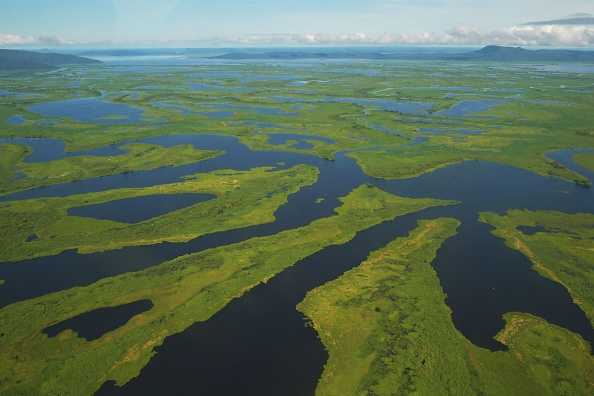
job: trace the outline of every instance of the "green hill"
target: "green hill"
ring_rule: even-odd
[[[594,51],[566,50],[559,49],[557,50],[527,50],[520,47],[507,47],[491,45],[483,48],[477,51],[461,54],[456,54],[445,57],[448,60],[496,61],[546,62],[589,62],[594,61]]]
[[[98,60],[71,55],[55,53],[41,53],[30,51],[0,49],[0,70],[40,69],[51,69],[57,66],[72,64],[96,64],[103,63]]]

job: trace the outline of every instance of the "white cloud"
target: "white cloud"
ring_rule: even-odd
[[[105,46],[175,46],[180,44],[197,47],[214,45],[249,46],[280,46],[339,45],[498,45],[531,46],[588,47],[594,47],[594,27],[589,26],[533,25],[521,25],[504,29],[488,30],[467,26],[450,29],[440,33],[428,32],[415,34],[399,33],[387,33],[379,35],[369,35],[365,33],[335,34],[268,34],[206,37],[186,40],[161,40],[114,42],[87,42],[73,41],[55,37],[24,37],[16,35],[0,33],[0,45],[50,46],[71,45],[92,47],[96,45]]]
[[[2,33],[0,33],[0,45],[29,44],[35,43],[36,40],[31,37],[24,37],[17,35]]]
[[[200,42],[211,42],[217,44],[251,45],[383,45],[489,45],[551,46],[594,47],[594,28],[583,26],[571,26],[545,25],[543,26],[515,26],[505,29],[487,30],[470,27],[460,27],[448,30],[442,33],[428,32],[416,34],[394,33],[387,33],[382,35],[370,36],[363,33],[356,33],[340,35],[322,34],[266,35],[255,35],[231,37],[218,37],[210,39],[196,40]]]
[[[17,46],[21,45],[30,46],[59,46],[77,44],[84,44],[80,42],[75,42],[71,40],[67,40],[62,38],[50,36],[28,37],[24,37],[19,35],[0,33],[0,45],[11,46]]]

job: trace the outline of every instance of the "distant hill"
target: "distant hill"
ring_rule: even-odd
[[[103,62],[93,59],[85,58],[73,55],[60,54],[56,53],[40,53],[32,51],[12,50],[0,49],[0,70],[38,69],[51,69],[59,66],[73,64],[97,64]]]
[[[217,59],[242,60],[252,59],[289,60],[322,59],[358,59],[381,60],[429,60],[476,61],[507,62],[511,61],[528,62],[594,62],[594,51],[564,50],[528,50],[518,47],[507,47],[490,45],[476,51],[461,53],[426,53],[404,52],[374,52],[362,50],[328,51],[318,50],[314,51],[294,50],[280,50],[268,52],[256,52],[236,51],[223,55],[211,57]]]
[[[594,61],[594,51],[564,50],[527,50],[520,47],[507,47],[491,45],[483,48],[477,51],[456,55],[451,54],[443,58],[450,60],[495,61],[511,61],[534,62],[590,62]]]

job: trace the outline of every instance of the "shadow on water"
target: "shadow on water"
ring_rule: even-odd
[[[197,194],[187,193],[185,194],[174,194],[160,195],[142,196],[111,201],[104,203],[92,205],[72,207],[67,210],[68,216],[77,216],[128,223],[137,223],[203,202],[216,198],[214,194]]]
[[[152,309],[153,305],[150,300],[141,300],[115,307],[101,308],[93,310],[63,321],[57,324],[44,329],[42,332],[50,337],[55,337],[66,329],[70,329],[77,333],[79,337],[85,338],[88,341],[92,341],[124,325],[134,316]]]
[[[53,256],[0,265],[0,278],[7,281],[0,289],[1,305],[80,285],[84,286],[104,277],[143,269],[181,255],[302,226],[318,218],[330,216],[342,197],[363,183],[372,183],[384,190],[401,196],[460,200],[460,205],[433,208],[398,218],[360,232],[352,241],[340,246],[331,246],[305,259],[231,303],[205,323],[197,323],[182,333],[168,338],[138,377],[121,389],[106,383],[99,394],[144,394],[148,391],[202,394],[295,394],[312,393],[327,356],[313,329],[303,328],[302,317],[294,308],[309,290],[339,276],[365,259],[370,252],[409,232],[420,218],[454,217],[462,222],[458,234],[444,243],[433,263],[447,297],[455,326],[476,345],[495,350],[504,348],[492,338],[504,326],[502,314],[512,311],[529,312],[578,333],[592,344],[594,336],[590,323],[562,286],[538,275],[525,256],[506,247],[502,240],[492,235],[490,226],[477,222],[479,211],[502,213],[509,209],[556,210],[568,213],[594,213],[593,190],[555,179],[542,177],[517,168],[478,161],[461,163],[412,179],[390,181],[374,179],[364,174],[354,160],[339,153],[336,161],[325,161],[309,155],[268,151],[252,152],[232,138],[184,135],[145,139],[156,144],[169,145],[192,142],[199,149],[226,149],[225,155],[198,164],[113,176],[15,194],[8,197],[49,196],[111,189],[119,186],[134,187],[176,182],[180,176],[224,168],[247,169],[258,166],[288,167],[304,162],[320,169],[319,181],[290,196],[288,202],[277,210],[273,223],[202,236],[184,244],[164,243],[85,255],[69,251]]]

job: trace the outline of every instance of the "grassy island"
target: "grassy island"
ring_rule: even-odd
[[[594,218],[590,180],[546,156],[558,150],[578,149],[574,162],[594,171],[594,150],[592,74],[529,63],[472,61],[463,65],[441,58],[402,62],[353,59],[335,62],[332,50],[324,62],[309,58],[285,63],[283,55],[272,62],[204,61],[202,52],[191,52],[157,67],[142,57],[135,58],[140,64],[71,65],[48,72],[6,69],[0,77],[0,262],[6,265],[0,284],[4,296],[29,281],[41,281],[52,294],[31,287],[33,298],[0,303],[0,395],[91,395],[110,379],[121,386],[140,374],[165,339],[209,318],[249,290],[328,247],[342,255],[359,232],[407,214],[427,210],[408,236],[395,239],[398,228],[382,227],[390,244],[370,254],[366,262],[315,290],[299,289],[307,297],[297,308],[309,318],[330,356],[316,392],[322,395],[442,394],[521,395],[593,394],[594,375],[590,346],[579,336],[525,312],[505,313],[506,325],[495,338],[510,349],[496,353],[474,346],[454,327],[445,296],[431,263],[460,224],[445,206],[457,204],[458,197],[470,197],[464,208],[487,211],[498,196],[471,195],[475,186],[462,179],[466,171],[491,172],[489,164],[466,168],[455,183],[427,183],[426,178],[401,182],[464,161],[485,161],[529,170],[527,177],[564,194],[525,194],[506,214],[482,213],[480,220],[494,227],[493,233],[527,256],[540,274],[562,284],[594,324],[593,228]],[[95,311],[140,302],[150,307],[91,341],[69,328],[49,337],[44,330]],[[160,198],[164,200],[183,194],[179,207],[153,215],[149,207]],[[108,278],[96,256],[146,269],[125,273],[126,267],[112,269]],[[150,216],[132,221],[117,217],[131,201]],[[121,204],[111,221],[92,217],[85,210],[106,210]],[[571,207],[574,202],[589,213],[570,214],[534,209]],[[515,182],[493,172],[487,174],[492,187]],[[63,268],[80,264],[69,276],[51,264],[69,256]],[[377,248],[364,238],[355,239],[362,255]],[[190,194],[206,194],[213,199],[182,205]],[[54,160],[26,162],[34,147],[37,153]],[[306,211],[311,220],[289,225]],[[106,148],[111,156],[81,151]],[[37,265],[47,271],[44,278],[30,269]],[[327,209],[343,194],[334,215]],[[159,264],[147,268],[147,254]],[[43,138],[35,142],[10,138]],[[205,235],[211,236],[185,245],[180,245]],[[270,227],[251,227],[276,222]]]
[[[194,323],[206,320],[232,300],[296,262],[330,245],[345,243],[354,237],[357,232],[384,221],[432,206],[454,204],[450,201],[400,198],[384,192],[372,186],[362,186],[345,197],[335,216],[318,220],[305,227],[285,231],[272,236],[249,239],[243,242],[181,257],[143,271],[107,278],[89,286],[72,289],[13,304],[0,310],[0,325],[4,332],[0,340],[0,393],[26,393],[92,394],[106,380],[115,380],[121,385],[138,374],[154,353],[153,348],[161,344],[167,336],[181,332]],[[145,299],[151,300],[154,305],[152,309],[136,316],[123,326],[89,343],[68,329],[53,339],[42,333],[43,329],[67,319],[97,308],[115,306]],[[17,312],[29,312],[24,317]]]
[[[453,219],[442,218],[423,222],[406,237],[400,238],[370,255],[364,263],[335,280],[310,292],[298,308],[307,315],[329,353],[329,358],[315,393],[320,395],[467,394],[502,395],[532,395],[591,394],[594,375],[594,364],[588,344],[575,334],[528,314],[510,313],[505,316],[508,325],[495,337],[510,348],[508,352],[493,352],[473,346],[454,326],[437,277],[430,264],[443,241],[454,234],[459,223]]]
[[[191,145],[183,145],[166,148],[160,146],[141,143],[135,143],[122,146],[122,150],[129,150],[129,153],[111,157],[93,156],[86,156],[70,157],[49,162],[35,163],[22,162],[23,158],[31,151],[30,147],[20,144],[0,144],[0,195],[18,191],[98,177],[126,173],[134,171],[154,169],[167,166],[175,166],[193,163],[215,157],[222,153],[218,151],[195,150]]]
[[[586,314],[594,325],[594,291],[591,286],[594,282],[594,215],[582,213],[576,214],[568,214],[550,211],[526,211],[512,210],[502,216],[492,213],[481,213],[480,220],[495,227],[493,234],[504,239],[507,246],[524,254],[532,263],[535,270],[543,276],[561,284],[568,290],[574,301]],[[535,230],[529,235],[519,230],[519,226]]]
[[[286,170],[270,172],[268,167],[244,171],[228,170],[196,175],[182,182],[135,189],[119,189],[66,197],[46,198],[0,203],[0,236],[5,243],[0,248],[0,261],[13,261],[34,257],[55,254],[64,250],[76,248],[81,254],[120,248],[126,246],[155,244],[163,241],[184,242],[205,234],[274,221],[274,213],[278,207],[286,202],[288,195],[307,185],[315,183],[318,172],[316,168],[306,165],[302,165]],[[67,210],[75,206],[85,206],[133,197],[182,193],[215,194],[217,198],[134,224],[68,215]],[[26,242],[31,235],[37,235],[35,240]]]
[[[592,171],[594,171],[594,153],[581,153],[580,154],[576,154],[573,158],[576,163]]]

